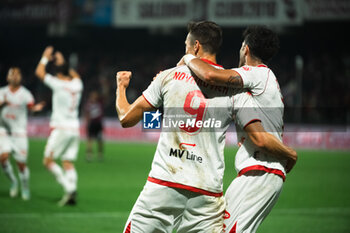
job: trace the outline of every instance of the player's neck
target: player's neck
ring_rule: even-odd
[[[19,89],[21,85],[9,85],[9,88],[11,92],[15,92]]]
[[[261,60],[252,58],[251,56],[247,56],[246,59],[246,64],[244,65],[253,66],[257,66],[263,64]]]
[[[69,81],[72,79],[68,76],[66,76],[61,74],[57,74],[57,78],[61,80]]]
[[[216,57],[216,55],[206,54],[203,54],[199,55],[200,60],[201,59],[205,59],[210,61],[216,64],[217,64]]]

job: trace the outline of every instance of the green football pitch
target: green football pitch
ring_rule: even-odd
[[[45,141],[41,140],[30,140],[30,151],[29,164],[31,171],[31,185],[32,197],[30,201],[24,202],[20,198],[10,199],[8,195],[9,182],[1,172],[0,179],[0,232],[5,233],[97,233],[122,232],[125,223],[129,213],[147,178],[156,144],[120,143],[105,143],[105,160],[101,162],[95,161],[89,163],[84,160],[85,145],[82,141],[79,158],[77,162],[77,170],[79,174],[78,195],[78,206],[61,208],[56,205],[63,192],[52,176],[45,169],[42,165],[42,160]],[[324,151],[298,150],[299,160],[294,170],[288,176],[281,196],[276,206],[258,230],[259,233],[350,233],[350,151]],[[225,149],[226,165],[224,184],[225,189],[236,175],[233,168],[233,159],[236,149],[232,148]]]

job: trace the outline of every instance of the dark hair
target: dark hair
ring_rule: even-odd
[[[201,45],[203,46],[203,50],[211,54],[217,54],[219,51],[220,47],[222,43],[222,30],[216,23],[208,21],[201,21],[199,22],[189,22],[187,28],[189,33],[190,33],[194,43],[195,40],[198,40]]]
[[[279,39],[276,33],[270,29],[265,26],[249,26],[243,33],[243,39],[245,43],[246,44],[247,44],[250,50],[251,55],[259,59],[264,63],[266,63],[278,52],[279,48]]]
[[[56,74],[60,73],[66,76],[69,76],[69,67],[67,63],[65,63],[61,65],[55,65],[55,63],[52,67],[52,72],[54,75],[58,75]]]

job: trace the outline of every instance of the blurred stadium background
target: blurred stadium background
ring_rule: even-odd
[[[287,179],[284,191],[277,205],[258,232],[323,232],[350,233],[350,128],[350,33],[350,2],[342,0],[129,0],[0,0],[0,86],[6,85],[7,70],[12,66],[20,66],[23,74],[23,85],[32,91],[37,101],[45,100],[47,104],[43,112],[30,116],[28,131],[30,142],[29,165],[31,169],[32,200],[26,203],[8,198],[8,181],[0,175],[0,232],[121,232],[129,212],[145,182],[159,134],[143,132],[140,125],[131,129],[122,129],[118,122],[114,106],[115,98],[115,73],[120,70],[129,70],[134,73],[128,92],[129,101],[133,101],[140,95],[159,71],[175,66],[184,53],[184,44],[187,22],[191,20],[212,20],[223,27],[224,41],[217,62],[227,68],[238,65],[238,52],[241,45],[241,33],[248,24],[267,24],[279,33],[281,50],[269,65],[278,78],[286,108],[284,141],[291,146],[298,148],[299,160],[295,169]],[[61,191],[41,165],[43,151],[49,131],[50,100],[51,92],[34,76],[34,70],[46,45],[52,45],[64,53],[82,76],[85,88],[81,106],[85,104],[88,92],[97,89],[103,96],[105,119],[104,137],[107,141],[105,149],[105,161],[100,163],[88,163],[84,161],[86,143],[82,140],[78,162],[79,182],[79,205],[73,208],[58,208],[54,202],[60,198]],[[233,127],[227,138],[225,188],[235,176],[233,169],[233,158],[236,140]],[[82,120],[81,134],[85,138],[85,128]]]

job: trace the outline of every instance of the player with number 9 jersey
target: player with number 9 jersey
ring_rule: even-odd
[[[251,96],[245,93],[235,95],[235,105],[233,101],[233,89],[209,85],[192,76],[190,71],[185,65],[161,72],[143,93],[144,99],[155,108],[164,107],[163,117],[172,116],[169,120],[173,122],[184,120],[179,116],[188,116],[192,124],[175,125],[165,130],[165,119],[150,171],[148,181],[135,204],[127,222],[124,232],[140,232],[164,229],[172,230],[171,223],[178,232],[187,232],[191,229],[206,229],[211,232],[221,232],[225,204],[223,196],[223,178],[225,166],[224,159],[224,151],[226,132],[235,117],[235,122],[243,128],[253,120],[257,119],[257,113],[250,108],[242,108],[238,106],[254,105]],[[203,127],[204,122],[215,122],[208,128]],[[150,210],[156,218],[149,218]],[[170,225],[160,225],[159,221]],[[217,64],[211,64],[218,68]],[[174,214],[169,215],[169,211]]]
[[[163,107],[163,122],[162,129],[152,164],[148,179],[132,210],[124,230],[125,233],[136,232],[186,232],[222,232],[225,203],[223,196],[224,151],[226,131],[233,120],[243,128],[254,120],[258,120],[258,114],[254,108],[243,108],[239,106],[255,106],[252,97],[245,92],[236,95],[233,89],[211,85],[200,80],[192,74],[188,67],[179,65],[179,66],[161,72],[137,100],[133,104],[129,104],[126,97],[126,91],[132,72],[124,71],[117,73],[117,90],[116,107],[120,121],[123,127],[130,127],[136,125],[146,111]],[[221,29],[213,22],[204,21],[189,23],[188,28],[189,32],[185,41],[186,53],[196,54],[203,60],[218,69],[223,68],[215,64],[216,55],[221,43]],[[156,119],[159,115],[158,111],[152,115]],[[146,118],[144,126],[149,123]]]
[[[175,68],[164,71],[160,74],[143,93],[144,98],[153,106],[158,109],[163,103],[164,111],[164,116],[172,116],[189,115],[194,117],[195,121],[208,122],[213,122],[213,126],[209,129],[200,128],[196,127],[197,123],[172,128],[168,130],[164,130],[164,126],[161,134],[148,180],[156,183],[160,183],[169,186],[180,187],[203,194],[215,196],[221,196],[223,191],[224,158],[223,153],[227,128],[232,121],[235,113],[237,113],[237,124],[243,127],[252,120],[257,119],[257,115],[247,113],[253,113],[248,109],[235,109],[233,102],[233,89],[217,87],[205,83],[192,76],[190,70],[185,66]],[[251,102],[251,97],[245,93],[235,96],[235,102],[237,107],[239,102]],[[174,119],[170,117],[169,121],[182,120],[175,117]],[[215,123],[219,124],[215,128]],[[163,122],[166,124],[167,120]]]

